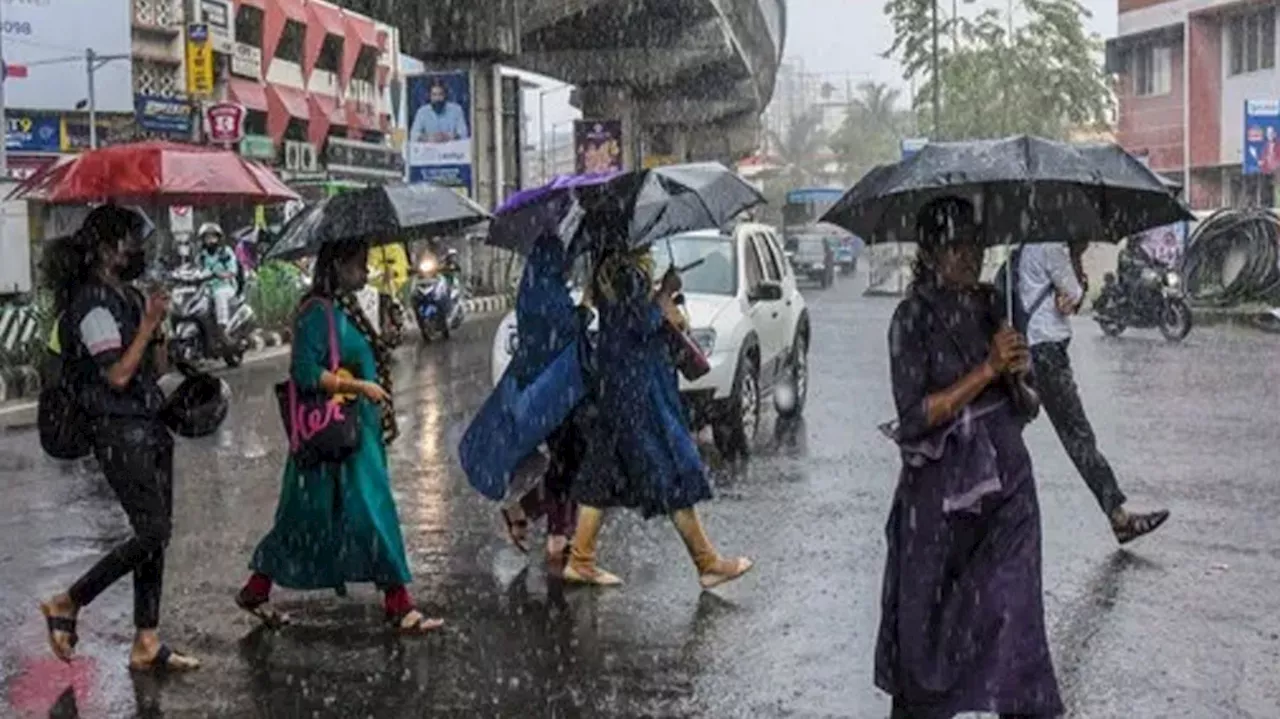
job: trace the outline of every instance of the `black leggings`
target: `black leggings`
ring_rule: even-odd
[[[85,607],[115,582],[132,572],[134,579],[134,622],[137,629],[154,629],[158,625],[164,566],[164,554],[171,535],[173,476],[173,442],[166,427],[156,421],[117,418],[99,423],[94,432],[94,452],[104,474],[128,517],[134,536],[117,546],[101,559],[71,587],[68,594],[77,607]]]
[[[892,705],[890,719],[913,719],[913,715],[899,700],[895,698]],[[1000,719],[1036,719],[1036,715],[1026,714],[1017,714],[1003,713],[999,715]]]

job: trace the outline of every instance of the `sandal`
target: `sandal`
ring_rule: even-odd
[[[1117,539],[1121,545],[1131,542],[1159,528],[1169,518],[1170,513],[1167,509],[1153,512],[1140,514],[1129,514],[1121,525],[1113,525],[1113,530]]]
[[[508,538],[512,545],[523,554],[527,554],[530,550],[528,545],[529,523],[527,517],[523,516],[523,511],[516,508],[502,508],[501,514],[506,526]]]
[[[277,611],[270,603],[268,599],[254,596],[249,593],[247,588],[243,588],[236,597],[236,604],[239,608],[255,617],[265,626],[270,629],[277,629],[291,623],[291,619],[288,614]]]
[[[189,671],[199,668],[200,662],[193,657],[173,650],[167,645],[162,644],[153,658],[142,663],[130,662],[129,669],[132,671],[162,673],[172,671]]]
[[[720,560],[708,571],[700,573],[699,580],[700,585],[703,590],[709,590],[739,578],[748,572],[755,565],[750,559],[743,557],[730,560]]]
[[[52,608],[46,603],[41,603],[40,608],[46,620],[48,639],[51,649],[57,658],[65,662],[70,662],[74,655],[74,651],[78,643],[77,622],[75,617],[56,616],[52,614]],[[59,632],[67,635],[67,640],[65,644],[59,641],[57,636]]]
[[[442,618],[428,618],[415,608],[397,615],[388,615],[388,621],[396,631],[402,634],[425,634],[441,628],[445,624]]]

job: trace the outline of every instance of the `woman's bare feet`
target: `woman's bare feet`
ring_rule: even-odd
[[[46,620],[49,643],[52,651],[60,660],[68,662],[73,658],[78,641],[77,626],[78,608],[68,595],[64,593],[56,596],[40,604],[40,609]]]
[[[753,561],[745,557],[741,557],[734,559],[719,559],[706,571],[700,573],[699,581],[702,589],[709,590],[739,578],[749,571],[753,566]]]
[[[139,630],[130,652],[129,668],[134,671],[153,672],[175,671],[180,672],[198,669],[201,664],[196,658],[174,650],[160,640],[155,630]]]
[[[444,621],[439,618],[428,618],[416,609],[412,609],[393,621],[396,630],[403,634],[425,634],[443,627]]]

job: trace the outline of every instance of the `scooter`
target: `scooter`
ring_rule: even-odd
[[[411,295],[415,317],[424,340],[430,342],[439,339],[449,339],[451,333],[461,326],[465,318],[465,292],[448,279],[437,274],[437,261],[433,255],[427,254],[419,265],[419,275],[412,288]]]
[[[1107,336],[1118,336],[1128,327],[1146,328],[1158,327],[1168,342],[1177,342],[1185,338],[1192,329],[1192,315],[1183,293],[1180,273],[1154,262],[1143,268],[1133,287],[1122,288],[1113,273],[1107,273],[1104,278],[1104,287],[1094,307],[1094,318]]]
[[[185,264],[169,272],[166,280],[172,285],[169,324],[169,353],[172,363],[192,365],[202,360],[220,358],[230,367],[238,367],[251,344],[251,335],[256,324],[256,313],[245,300],[243,291],[231,299],[231,315],[223,334],[219,334],[211,282],[212,274],[193,265]],[[220,336],[225,336],[225,341],[219,340]]]

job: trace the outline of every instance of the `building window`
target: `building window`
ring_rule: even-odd
[[[1234,16],[1228,22],[1227,27],[1229,52],[1230,50],[1229,75],[1235,75],[1275,68],[1276,11],[1274,7],[1268,7],[1262,10]]]
[[[1171,48],[1167,46],[1143,46],[1135,50],[1132,56],[1131,74],[1134,82],[1134,95],[1139,96],[1153,96],[1167,94],[1171,89]]]

